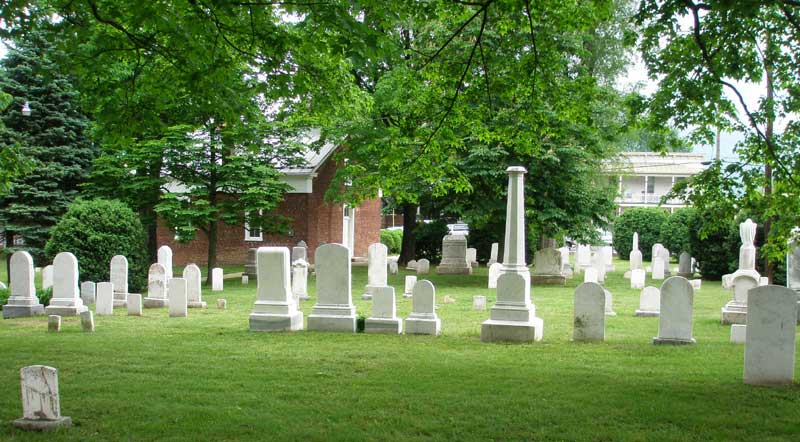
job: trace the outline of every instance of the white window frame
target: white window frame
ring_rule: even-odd
[[[244,230],[244,241],[263,241],[263,230],[259,228],[259,235],[255,236],[251,235],[250,225],[247,223],[247,219],[245,219]],[[262,210],[257,211],[260,217],[263,213]]]

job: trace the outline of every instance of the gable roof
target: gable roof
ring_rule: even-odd
[[[656,152],[622,152],[618,157],[607,162],[605,166],[606,172],[610,174],[633,175],[660,175],[683,176],[692,176],[705,170],[704,162],[705,156],[701,153],[669,153],[663,154]]]

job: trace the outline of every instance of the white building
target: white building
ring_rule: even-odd
[[[617,214],[621,214],[626,209],[632,207],[658,207],[662,197],[671,191],[675,184],[704,170],[704,155],[700,153],[668,153],[664,154],[652,152],[623,152],[616,161],[609,162],[606,168],[608,174],[618,181],[619,191],[616,201],[618,205]],[[685,201],[678,199],[670,199],[660,206],[670,212],[688,205]]]

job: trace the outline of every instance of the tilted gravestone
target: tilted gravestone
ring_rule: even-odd
[[[15,427],[25,430],[42,431],[71,426],[72,422],[70,417],[61,415],[58,382],[58,373],[56,368],[42,365],[24,366],[20,371],[22,394],[23,417],[12,422]]]

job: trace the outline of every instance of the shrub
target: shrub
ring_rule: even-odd
[[[399,254],[402,242],[402,237],[403,231],[399,229],[393,230],[384,229],[386,230],[381,230],[381,243],[387,246],[390,254]]]
[[[424,258],[429,260],[433,264],[438,264],[441,260],[442,238],[448,234],[447,223],[441,219],[430,223],[421,223],[416,226],[414,231],[416,242],[416,260]]]
[[[52,297],[52,287],[44,289],[36,289],[36,295],[38,298],[40,303],[44,306],[48,306]]]
[[[5,289],[1,288],[0,289],[0,306],[5,305],[8,301],[9,296],[10,298],[10,289],[6,288]]]
[[[79,200],[71,204],[67,212],[51,230],[51,236],[45,247],[45,255],[51,260],[57,253],[64,251],[72,252],[79,260],[80,280],[103,281],[109,280],[109,267],[111,258],[117,254],[126,256],[129,264],[129,291],[139,292],[146,286],[148,263],[145,232],[139,219],[133,211],[120,201],[98,200]]]
[[[651,260],[651,251],[653,244],[658,243],[661,236],[662,227],[668,218],[668,214],[664,210],[656,208],[631,208],[623,212],[615,221],[613,227],[613,246],[621,259],[628,260],[632,247],[632,237],[634,232],[638,232],[639,236],[639,248],[645,260]]]
[[[691,208],[684,208],[676,211],[669,216],[666,222],[662,225],[660,241],[672,254],[679,255],[682,251],[690,252],[690,237],[689,226],[691,222],[691,218],[695,216],[695,209]]]
[[[734,272],[738,267],[738,253],[740,242],[738,227],[738,223],[732,220],[720,226],[715,218],[716,214],[709,211],[696,210],[695,215],[690,218],[688,227],[689,233],[689,251],[697,261],[703,279],[714,280],[720,280],[722,275]],[[703,238],[700,233],[706,230],[707,236]]]

